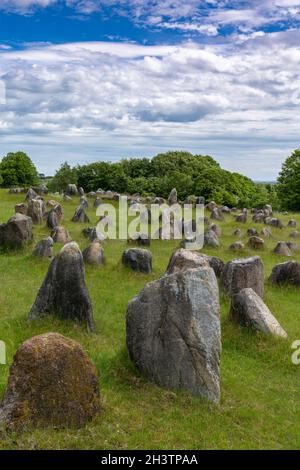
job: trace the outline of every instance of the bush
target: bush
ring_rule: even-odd
[[[38,183],[38,174],[36,169],[34,165],[31,160],[26,153],[22,152],[17,152],[15,153],[8,153],[2,160],[0,164],[0,175],[1,173],[0,183],[2,187],[6,187],[21,186],[21,187],[34,185]]]

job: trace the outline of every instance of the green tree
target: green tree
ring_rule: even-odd
[[[300,210],[300,149],[298,149],[293,152],[291,156],[287,158],[283,165],[280,173],[278,179],[278,184],[277,189],[278,195],[280,202],[281,207],[285,209],[292,210]]]
[[[66,161],[56,172],[54,177],[52,179],[48,185],[49,189],[52,191],[65,191],[67,187],[68,184],[77,184],[78,179],[77,176],[77,171],[75,168],[71,168],[71,167]]]
[[[38,183],[38,174],[36,168],[27,154],[21,151],[14,153],[8,153],[2,160],[0,164],[0,173],[1,175],[0,180],[1,186],[5,187],[22,186],[27,186],[34,185]]]

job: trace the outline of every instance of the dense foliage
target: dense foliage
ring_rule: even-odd
[[[38,174],[36,169],[34,165],[31,160],[26,153],[22,152],[18,152],[14,153],[8,153],[2,160],[0,164],[0,182],[1,186],[5,187],[20,186],[26,186],[33,185],[37,184],[38,180]]]
[[[233,206],[262,206],[271,200],[275,203],[275,194],[270,186],[257,185],[248,178],[237,173],[232,173],[222,169],[218,163],[210,156],[193,155],[187,152],[173,151],[157,155],[153,159],[141,158],[128,159],[112,164],[105,162],[100,162],[77,167],[78,185],[83,187],[87,191],[100,189],[108,190],[108,189],[131,194],[138,193],[145,195],[156,195],[167,197],[172,188],[176,187],[180,199],[184,200],[188,195],[203,196],[208,200],[214,200],[218,203]]]
[[[72,169],[66,161],[57,171],[54,177],[55,178],[52,178],[48,184],[49,189],[53,191],[63,191],[66,189],[67,185],[71,183],[73,184],[77,184],[77,170],[73,168]]]
[[[293,210],[297,211],[300,210],[300,150],[298,149],[293,152],[291,156],[287,158],[282,167],[278,180],[278,185],[277,189],[281,204],[282,207],[289,210]]]

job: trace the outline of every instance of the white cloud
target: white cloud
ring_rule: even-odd
[[[175,46],[144,46],[120,43],[84,43],[28,46],[22,51],[0,49],[0,74],[6,85],[7,103],[0,106],[0,129],[2,152],[21,147],[39,159],[39,166],[46,172],[53,171],[60,161],[68,158],[77,161],[120,158],[126,155],[150,155],[157,151],[172,148],[185,148],[192,151],[213,154],[228,167],[264,179],[275,176],[280,167],[280,161],[295,147],[299,145],[300,93],[300,53],[299,31],[265,34],[237,44],[229,43],[203,46],[190,42]],[[270,159],[273,154],[275,159],[270,166]]]

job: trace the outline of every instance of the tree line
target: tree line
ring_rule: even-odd
[[[176,187],[180,200],[184,200],[190,196],[204,196],[206,200],[213,200],[217,203],[233,207],[261,207],[265,204],[272,204],[275,209],[300,210],[300,150],[295,150],[283,165],[276,184],[255,183],[251,179],[236,172],[230,172],[221,168],[217,161],[207,155],[194,155],[188,152],[178,151],[172,151],[156,155],[153,159],[143,158],[124,159],[119,162],[111,163],[102,161],[89,164],[72,167],[66,162],[62,164],[48,183],[49,190],[53,192],[64,191],[68,183],[74,183],[88,192],[100,189],[132,194],[138,193],[144,196],[160,196],[166,198],[170,192],[172,188]],[[22,152],[8,153],[0,162],[0,186],[5,187],[38,185],[39,175],[29,156]]]

